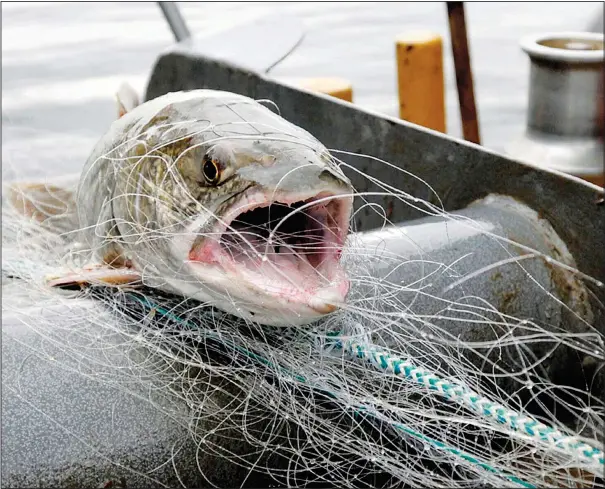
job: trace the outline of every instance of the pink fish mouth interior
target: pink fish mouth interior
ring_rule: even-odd
[[[340,195],[324,192],[311,197],[300,195],[279,196],[270,194],[271,200],[262,192],[246,193],[232,205],[219,224],[212,239],[196,240],[190,252],[190,259],[199,262],[219,264],[224,269],[233,272],[253,286],[273,295],[297,302],[310,304],[314,310],[324,309],[321,302],[333,300],[343,300],[348,290],[348,282],[340,263],[341,252],[348,232],[348,225],[351,212],[351,198],[347,195]],[[317,302],[319,296],[323,299]]]

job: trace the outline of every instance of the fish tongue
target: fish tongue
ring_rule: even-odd
[[[297,269],[299,260],[295,254],[293,249],[280,243],[279,245],[267,246],[265,255],[265,249],[262,250],[263,257],[267,257],[262,262],[260,272],[266,277],[271,280],[283,281],[288,279],[293,280],[295,275],[298,273]]]

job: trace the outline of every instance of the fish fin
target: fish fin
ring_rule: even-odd
[[[118,90],[116,94],[117,101],[118,107],[118,118],[120,118],[132,110],[139,105],[139,98],[136,92],[132,86],[127,83],[123,83]]]
[[[56,185],[48,183],[22,182],[8,185],[7,192],[8,201],[19,214],[37,221],[54,230],[65,231],[77,228],[75,216],[75,192],[66,187]]]
[[[108,285],[112,286],[123,285],[134,285],[141,282],[141,274],[135,270],[128,268],[113,268],[105,265],[97,264],[86,266],[78,269],[47,275],[45,278],[45,283],[51,287],[68,287],[78,285],[82,286],[91,285]]]

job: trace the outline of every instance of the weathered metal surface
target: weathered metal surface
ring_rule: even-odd
[[[603,70],[604,52],[603,35],[592,33],[547,33],[522,40],[522,47],[531,60],[528,118],[528,127],[534,130],[561,136],[592,137],[597,136],[599,129],[596,124],[600,98],[602,104],[601,79]]]
[[[387,276],[394,282],[416,284],[409,292],[401,291],[402,296],[411,295],[404,303],[412,302],[412,297],[420,286],[427,294],[435,296],[415,299],[419,314],[430,314],[438,311],[442,303],[459,300],[465,296],[481,297],[494,307],[494,311],[520,319],[530,319],[557,328],[566,323],[571,329],[579,326],[571,319],[563,319],[565,307],[548,298],[548,294],[554,295],[590,324],[594,318],[588,299],[588,293],[578,276],[549,262],[542,256],[530,256],[535,250],[572,268],[576,266],[575,261],[564,243],[545,219],[540,218],[536,212],[512,198],[500,195],[489,195],[456,212],[456,219],[440,217],[428,217],[354,235],[352,241],[364,250],[364,262],[377,263],[369,274],[380,279]],[[492,266],[490,270],[471,278],[445,292],[451,285],[483,268]],[[462,332],[468,325],[448,326],[448,330]],[[454,263],[445,273],[431,273],[436,270]],[[395,270],[391,270],[396,263],[405,265]],[[538,296],[545,300],[535,303]],[[509,262],[498,266],[499,261]],[[528,278],[535,277],[537,284]],[[510,241],[500,241],[497,236]]]
[[[549,261],[553,259],[573,269],[576,264],[567,247],[547,221],[531,209],[512,198],[500,195],[490,195],[455,213],[458,218],[428,217],[361,234],[353,238],[363,250],[359,274],[388,280],[390,284],[411,285],[409,289],[398,291],[396,302],[407,306],[409,315],[436,316],[431,322],[456,338],[470,342],[488,342],[511,333],[511,326],[495,326],[488,321],[501,322],[507,316],[506,323],[532,321],[551,331],[586,332],[595,321],[595,311],[591,304],[589,291],[577,275]],[[582,361],[572,349],[560,345],[542,365],[555,384],[575,386],[584,390],[586,375],[592,377],[594,372],[583,371]],[[513,371],[525,363],[516,347],[500,347],[495,350],[487,347],[483,353],[503,368]],[[476,311],[485,322],[468,323],[473,314],[463,312],[463,305],[450,312],[448,305],[453,303],[479,307]],[[523,386],[513,379],[498,379],[499,386],[510,394],[523,390]],[[352,291],[355,303],[376,294],[376,289],[362,286]],[[544,354],[554,345],[545,339],[530,347],[536,355]],[[480,369],[484,360],[462,348],[457,354],[464,355]],[[534,250],[544,255],[531,256]],[[497,240],[494,236],[501,237],[509,242]],[[416,347],[422,348],[423,338]],[[522,334],[522,328],[512,334]]]
[[[480,135],[479,120],[475,100],[473,80],[467,35],[467,31],[465,17],[464,2],[451,2],[446,2],[447,6],[450,33],[456,76],[459,104],[464,139],[473,143],[480,144]]]
[[[369,158],[333,153],[349,164],[416,197],[438,204],[434,195],[440,196],[446,210],[461,209],[473,201],[492,193],[508,195],[528,205],[548,221],[566,244],[583,272],[605,282],[605,249],[602,245],[602,231],[605,227],[605,206],[596,203],[603,198],[603,190],[574,178],[519,162],[472,144],[452,138],[406,122],[359,108],[352,104],[284,85],[268,78],[220,61],[189,55],[181,50],[177,53],[167,53],[159,58],[152,74],[146,96],[147,100],[171,91],[205,88],[221,89],[275,102],[284,117],[308,130],[329,148],[367,155],[387,161],[406,171],[397,172]],[[387,209],[392,209],[391,220],[404,221],[422,216],[418,211],[390,197],[368,198],[369,201],[378,201]],[[357,229],[364,230],[382,225],[382,219],[368,209],[357,214]],[[367,179],[350,170],[348,174],[358,191],[378,191],[377,187],[369,184]],[[604,290],[597,290],[598,297],[604,298]]]

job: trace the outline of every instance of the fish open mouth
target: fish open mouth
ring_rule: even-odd
[[[258,190],[245,192],[228,210],[218,224],[212,236],[196,240],[191,250],[189,257],[192,261],[218,265],[243,279],[242,286],[250,286],[287,301],[307,305],[318,312],[327,312],[336,308],[331,302],[343,300],[348,290],[348,282],[340,263],[342,249],[347,235],[352,206],[352,195],[323,192],[314,195],[266,193]]]

